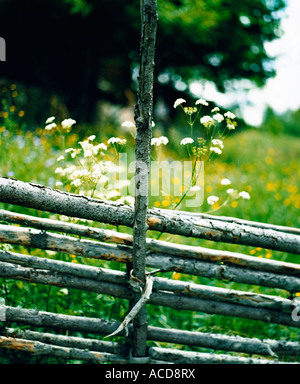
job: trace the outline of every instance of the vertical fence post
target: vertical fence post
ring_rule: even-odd
[[[149,179],[150,157],[152,130],[153,94],[153,80],[155,48],[157,24],[157,5],[156,0],[140,0],[141,27],[140,58],[140,66],[138,82],[138,88],[137,103],[135,107],[136,140],[135,193],[135,211],[133,243],[133,269],[131,279],[133,283],[138,283],[135,290],[132,283],[133,291],[134,303],[138,301],[141,295],[140,289],[144,287],[146,278],[145,272],[146,264],[146,244]],[[146,352],[147,320],[147,315],[146,306],[144,306],[134,320],[133,355],[137,357],[145,356]]]

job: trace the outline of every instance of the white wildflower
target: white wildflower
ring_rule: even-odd
[[[102,177],[102,172],[99,170],[101,169],[97,169],[93,171],[91,175],[92,178],[95,179],[100,179],[101,175]]]
[[[90,172],[85,169],[76,169],[74,170],[70,172],[72,172],[70,176],[72,180],[77,179],[89,176],[90,174]]]
[[[58,181],[55,183],[55,186],[59,187],[64,185],[63,184],[61,181]]]
[[[101,143],[93,147],[93,151],[99,153],[97,152],[101,149],[102,150],[107,150],[107,146],[103,143]]]
[[[174,104],[174,108],[176,108],[180,105],[187,102],[185,101],[187,100],[182,99],[184,98],[180,98],[176,100]]]
[[[220,111],[219,107],[216,107],[211,110],[212,113],[219,112]]]
[[[180,143],[182,145],[191,144],[195,141],[191,138],[189,137],[182,139]]]
[[[219,113],[218,113],[214,115],[213,114],[213,118],[219,123],[220,123],[224,120],[224,116]]]
[[[223,149],[224,148],[223,141],[218,139],[213,139],[212,142],[213,145],[218,145]]]
[[[64,119],[61,124],[62,128],[67,131],[69,131],[76,122],[76,121],[70,118],[66,119]]]
[[[81,149],[79,149],[69,148],[65,150],[65,153],[70,153],[71,157],[74,158],[81,152]]]
[[[114,144],[116,143],[120,145],[125,145],[127,141],[126,139],[122,139],[117,137],[112,137],[108,140],[108,144]]]
[[[59,174],[64,175],[65,171],[62,167],[59,167],[55,169],[55,174]]]
[[[215,153],[220,155],[222,152],[220,148],[216,147],[210,147],[210,151],[215,152]]]
[[[238,192],[237,190],[231,188],[226,191],[231,197],[235,199],[239,197]]]
[[[68,173],[71,174],[76,170],[76,166],[68,166],[68,167],[64,169],[64,173]]]
[[[51,117],[50,117],[46,120],[45,124],[49,124],[53,122],[55,119],[55,117],[53,116]]]
[[[58,157],[57,160],[58,161],[64,160],[64,156],[62,155]]]
[[[200,190],[201,188],[200,187],[195,185],[196,186],[191,187],[190,190],[191,192],[195,192]]]
[[[235,125],[233,124],[227,124],[227,128],[230,130],[234,130],[235,129]]]
[[[167,137],[163,136],[162,136],[158,138],[152,138],[151,141],[151,145],[159,146],[163,144],[163,145],[167,145],[169,141]]]
[[[227,178],[223,178],[221,181],[221,185],[230,185],[231,183],[231,181]]]
[[[212,195],[213,196],[209,196],[207,199],[207,202],[209,205],[213,205],[214,204],[219,200],[219,197]]]
[[[236,115],[229,111],[225,113],[224,116],[230,119],[235,119],[236,117]]]
[[[54,123],[50,123],[52,124],[48,124],[45,128],[45,130],[51,131],[51,130],[55,129],[57,125]]]
[[[130,121],[126,121],[122,123],[122,127],[129,128],[134,128],[135,126],[135,124]]]
[[[198,99],[197,101],[196,99],[195,105],[199,105],[200,104],[206,106],[210,105],[209,104],[206,100],[202,99]]]
[[[93,140],[97,137],[94,135],[92,135],[88,137],[87,140],[88,141],[95,141]]]
[[[80,179],[74,179],[71,183],[71,185],[75,185],[73,186],[78,187],[82,185],[82,180]]]
[[[206,128],[210,128],[211,126],[215,125],[215,123],[213,119],[209,116],[203,116],[200,120],[201,124],[203,124]]]
[[[250,198],[250,196],[248,192],[244,191],[240,192],[239,191],[239,195],[241,198],[249,200]]]

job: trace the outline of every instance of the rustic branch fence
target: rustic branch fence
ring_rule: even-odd
[[[173,271],[193,275],[289,291],[291,295],[289,299],[276,295],[269,295],[210,286],[152,276],[153,288],[147,305],[157,305],[182,310],[199,311],[203,313],[244,318],[299,328],[300,322],[293,320],[292,313],[298,309],[292,295],[300,290],[300,265],[250,256],[244,254],[166,242],[147,238],[146,267],[161,271]],[[156,347],[146,348],[145,356],[132,356],[130,346],[136,324],[132,323],[124,328],[118,336],[125,341],[119,343],[102,340],[59,335],[28,330],[20,330],[4,327],[0,333],[0,346],[35,353],[91,362],[142,363],[174,362],[179,363],[271,363],[280,362],[280,357],[300,356],[300,343],[288,340],[266,340],[201,332],[147,326],[146,336],[147,340],[207,348],[223,353],[203,353]],[[133,257],[133,237],[127,234],[94,227],[16,213],[16,207],[10,210],[0,210],[0,241],[4,243],[76,255],[86,259],[92,258],[128,264],[131,268]],[[183,212],[175,212],[153,209],[147,211],[147,222],[149,229],[215,241],[265,247],[299,255],[300,237],[297,229],[271,226],[206,215],[187,215]],[[124,272],[1,250],[0,255],[0,277],[32,283],[79,289],[108,295],[132,301],[132,293],[129,275]],[[39,185],[0,177],[0,202],[97,222],[134,227],[134,209],[129,206],[66,193]],[[23,324],[44,328],[84,332],[106,336],[116,331],[121,323],[95,318],[89,318],[4,306],[7,324]],[[254,358],[244,354],[260,356]]]
[[[23,308],[0,305],[0,321],[4,320],[0,329],[0,347],[30,352],[34,354],[98,363],[246,363],[276,363],[300,356],[300,342],[286,340],[267,340],[211,333],[154,327],[147,324],[147,305],[161,306],[210,314],[250,319],[289,327],[300,328],[297,303],[293,298],[294,293],[300,292],[300,264],[257,258],[243,254],[153,240],[146,237],[147,231],[155,231],[218,242],[238,244],[269,249],[300,255],[300,230],[231,218],[155,209],[148,209],[148,192],[153,97],[153,75],[157,16],[155,0],[141,0],[141,19],[142,23],[138,101],[135,111],[136,137],[135,207],[95,199],[59,191],[40,185],[0,177],[0,203],[6,203],[9,210],[0,210],[0,243],[75,255],[87,260],[91,258],[127,264],[127,272],[41,257],[0,249],[0,278],[17,280],[37,284],[71,288],[108,295],[129,301],[129,313],[122,323],[103,319],[68,315]],[[290,297],[257,293],[203,285],[155,276],[158,271],[162,273],[172,271],[224,281],[273,288],[290,292]],[[133,228],[133,236],[88,225],[84,225],[16,213],[16,205],[55,214],[102,223]],[[185,346],[208,348],[216,353],[206,353],[148,346],[147,341],[162,342]],[[11,328],[13,324],[59,331],[63,330],[97,335],[97,338],[77,337],[26,329]],[[111,342],[106,338],[117,333],[121,342]]]

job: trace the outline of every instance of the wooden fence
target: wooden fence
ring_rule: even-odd
[[[300,264],[265,259],[238,253],[148,239],[146,262],[151,289],[143,298],[150,305],[169,307],[178,310],[198,311],[203,313],[243,318],[299,328],[297,301],[293,299],[295,293],[300,292]],[[4,305],[0,307],[5,315],[4,327],[0,331],[0,347],[28,351],[37,354],[90,362],[139,363],[280,363],[282,356],[286,362],[300,355],[300,343],[292,340],[262,340],[254,338],[147,326],[147,340],[194,347],[202,347],[217,351],[213,353],[204,353],[157,347],[148,348],[146,357],[132,357],[130,343],[136,325],[127,319],[121,328],[120,323],[103,319],[66,315]],[[86,259],[93,258],[132,265],[133,239],[129,234],[94,227],[16,213],[17,206],[104,223],[132,227],[134,222],[134,211],[132,207],[62,192],[38,185],[0,177],[0,202],[7,203],[8,210],[0,210],[0,241],[4,243],[76,255]],[[147,223],[150,230],[226,243],[241,244],[251,247],[260,247],[300,255],[300,231],[296,229],[208,215],[153,209],[148,211]],[[0,277],[33,283],[72,288],[104,294],[132,301],[133,280],[128,273],[88,265],[0,250]],[[284,297],[203,285],[155,276],[157,269],[160,273],[172,271],[219,280],[273,288],[290,292],[290,299]],[[105,337],[120,329],[119,335],[122,342],[85,338],[11,328],[8,324],[27,325],[36,328],[84,332]]]

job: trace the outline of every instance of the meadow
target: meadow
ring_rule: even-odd
[[[299,227],[300,223],[299,209],[300,203],[299,177],[300,138],[282,133],[276,134],[266,131],[263,126],[259,128],[238,130],[226,138],[222,155],[214,158],[205,166],[204,183],[204,202],[197,211],[286,226]],[[47,129],[44,121],[37,127],[28,127],[26,120],[26,111],[14,101],[18,97],[16,88],[13,84],[9,89],[10,98],[5,98],[0,113],[0,176],[11,177],[24,181],[37,183],[71,192],[90,194],[99,191],[98,198],[109,196],[113,200],[122,199],[121,195],[110,189],[108,179],[98,179],[101,189],[97,190],[89,183],[75,184],[64,178],[57,170],[61,165],[59,158],[66,155],[65,148],[80,148],[79,141],[83,142],[87,137],[96,136],[91,141],[104,144],[107,148],[100,161],[116,161],[120,153],[126,152],[130,159],[134,159],[134,138],[130,131],[124,127],[108,124],[104,127],[74,125],[68,133],[63,135],[53,134]],[[122,320],[128,308],[126,302],[112,297],[69,289],[64,289],[2,279],[0,281],[0,297],[5,297],[7,305],[18,306],[75,315],[101,317],[109,319]],[[251,337],[292,339],[300,341],[300,330],[277,325],[267,325],[261,322],[185,311],[180,312],[165,308],[149,306],[149,323],[153,325],[211,332],[243,335]],[[148,233],[151,237],[203,246],[245,253],[256,257],[300,263],[300,257],[293,255],[260,248],[250,248],[238,245],[213,243],[198,239],[184,239],[164,234]],[[119,269],[125,268],[116,264],[94,260],[84,260],[74,256],[3,244],[2,248],[43,257],[51,257],[76,263],[84,263]],[[171,161],[184,159],[187,155],[185,148],[179,144],[176,126],[170,128],[167,134],[169,142],[158,149],[160,158]],[[247,287],[240,284],[182,275],[178,273],[169,273],[169,278],[185,280],[193,279],[197,283],[272,294],[274,290],[255,287]],[[163,193],[159,196],[150,197],[150,207],[173,209],[181,201],[176,195]],[[0,354],[0,361],[14,361],[40,362],[46,359],[15,353]],[[220,183],[224,178],[230,180],[230,187],[249,193],[250,199],[242,199],[235,195],[228,197],[228,185]],[[126,144],[117,148],[118,143],[109,143],[109,139],[116,136],[127,140]],[[47,214],[19,207],[18,211],[22,213],[35,214],[45,217]],[[212,195],[221,197],[213,204],[208,204],[207,198]],[[153,135],[157,138],[160,134],[159,127],[153,127]],[[176,187],[181,188],[174,176],[170,182]],[[277,290],[277,294],[288,297],[288,292]],[[153,146],[153,157],[158,156],[158,150]],[[7,205],[1,204],[1,208],[13,209]],[[75,158],[68,157],[69,166]],[[186,209],[184,203],[176,209]],[[161,181],[151,179],[152,185]],[[129,231],[126,227],[116,229]],[[132,205],[132,201],[128,198],[127,203]],[[59,220],[68,220],[64,216]],[[59,217],[52,214],[51,218]]]

